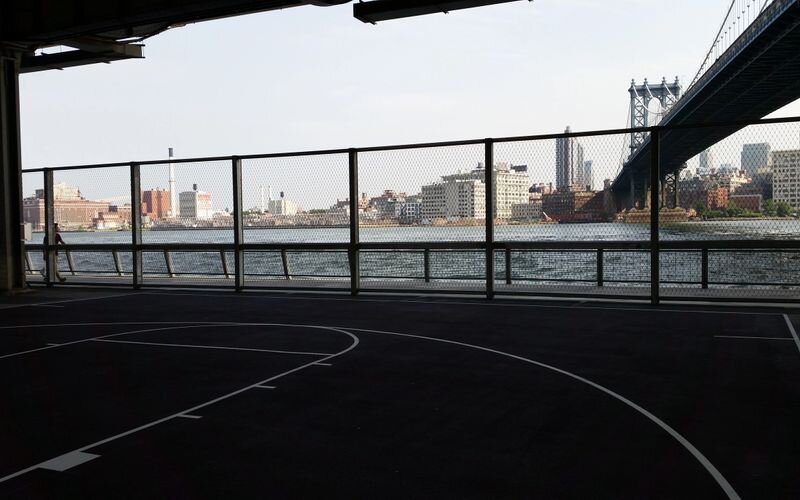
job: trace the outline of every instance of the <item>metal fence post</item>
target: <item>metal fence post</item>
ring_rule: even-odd
[[[701,251],[701,289],[708,289],[708,278],[709,274],[708,257],[709,255],[708,248],[703,248]]]
[[[284,277],[287,280],[291,280],[291,271],[289,265],[287,249],[283,248],[281,250],[281,258]]]
[[[485,154],[485,220],[486,232],[485,236],[486,254],[485,262],[486,282],[486,298],[490,299],[494,298],[495,291],[494,290],[495,271],[494,258],[494,220],[495,212],[494,208],[493,169],[494,162],[493,155],[493,140],[487,137],[484,142]]]
[[[47,245],[44,252],[45,262],[45,281],[49,287],[53,285],[58,265],[56,254],[52,247],[55,245],[55,234],[54,227],[55,223],[54,204],[54,180],[53,171],[48,169],[44,171],[44,201],[45,205],[44,210],[45,214],[45,244]]]
[[[141,246],[142,244],[141,219],[141,190],[140,167],[139,163],[131,163],[130,168],[131,208],[131,219],[132,251],[132,280],[133,288],[137,289],[141,287],[143,279],[143,267]]]
[[[507,246],[504,253],[505,255],[505,278],[506,284],[511,285],[512,283],[512,259],[511,248]]]
[[[349,251],[350,257],[349,261],[351,274],[351,295],[358,295],[360,286],[360,271],[359,238],[358,175],[358,155],[355,149],[348,150],[349,176],[349,198],[350,220],[350,247]]]
[[[430,267],[430,249],[426,247],[423,251],[423,274],[425,283],[430,283],[431,278]]]
[[[604,248],[598,248],[596,255],[596,263],[597,285],[599,287],[604,287],[604,268],[603,270],[604,262]]]
[[[651,226],[650,251],[651,257],[650,261],[651,271],[651,304],[656,305],[660,303],[660,259],[659,236],[659,188],[658,184],[660,177],[660,128],[654,127],[651,132],[650,139],[651,148],[650,183],[650,222]]]
[[[233,156],[232,161],[233,206],[234,254],[234,285],[236,291],[241,291],[244,286],[244,258],[242,245],[244,240],[243,235],[243,210],[242,187],[242,168],[241,159]]]

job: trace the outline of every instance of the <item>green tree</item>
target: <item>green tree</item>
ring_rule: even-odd
[[[768,199],[764,202],[762,212],[763,210],[764,215],[769,216],[776,216],[777,212],[776,202],[772,199]]]
[[[776,207],[776,215],[780,217],[786,217],[791,215],[792,211],[792,207],[788,203],[784,202],[777,202]]]

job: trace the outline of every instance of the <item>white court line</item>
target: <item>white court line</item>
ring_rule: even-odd
[[[682,445],[707,471],[719,485],[731,500],[741,499],[732,486],[712,463],[693,445],[679,433],[665,422],[647,410],[621,395],[605,387],[590,380],[560,368],[517,355],[481,346],[428,336],[359,328],[348,328],[352,331],[372,333],[397,336],[427,340],[465,347],[479,350],[507,357],[535,365],[561,374],[588,385],[618,400],[646,417],[665,431]]]
[[[0,307],[0,309],[10,309],[26,307],[45,306],[59,304],[94,300],[98,300],[128,296],[142,295],[142,292],[133,292],[129,293],[108,295],[97,297],[87,297],[81,298],[60,300],[47,302],[26,304],[19,304]]]
[[[784,314],[784,318],[791,334],[799,351],[800,351],[800,339],[788,315]]]
[[[738,339],[766,340],[787,340],[789,341],[794,340],[790,337],[770,337],[748,336],[742,336],[720,335],[716,335],[713,337],[717,338]]]
[[[276,389],[276,386],[268,385],[257,385],[256,388],[263,389]]]
[[[246,351],[281,354],[302,355],[329,356],[332,353],[305,352],[250,348],[219,346],[178,344],[135,341],[111,340],[109,339],[97,338],[90,341],[125,344],[132,344],[156,346],[204,349],[240,351]],[[215,325],[207,325],[210,326],[217,326]]]
[[[317,362],[316,365],[320,366],[324,366],[329,367],[333,365],[330,363]]]
[[[781,313],[759,312],[703,310],[693,309],[676,309],[660,307],[647,308],[637,307],[611,307],[571,305],[567,306],[523,303],[504,303],[481,301],[477,298],[474,302],[464,301],[442,300],[437,301],[429,300],[404,300],[356,298],[312,297],[264,295],[244,295],[172,293],[150,292],[142,292],[142,295],[173,296],[188,296],[217,297],[237,299],[245,298],[253,299],[290,300],[311,300],[357,302],[398,303],[410,303],[481,306],[486,307],[520,307],[573,310],[578,309],[605,311],[624,311],[672,313],[678,313],[740,315],[773,316],[779,316]],[[525,297],[535,301],[536,297]],[[569,300],[579,300],[577,298]]]
[[[179,414],[175,416],[177,417],[191,419],[199,419],[203,418],[203,417],[199,415],[183,414]]]
[[[93,443],[59,456],[63,456],[83,452],[160,424],[186,414],[191,414],[201,409],[263,385],[314,365],[316,361],[312,361],[250,385],[171,415],[148,423],[116,435]],[[345,349],[337,353],[329,355],[325,359],[331,359],[344,354],[355,348],[359,342],[358,337],[346,330],[318,325],[304,325],[261,323],[242,323],[240,324],[229,324],[233,326],[280,326],[317,329],[342,333],[353,339],[353,343]],[[34,470],[49,462],[45,461],[0,478],[1,483]]]

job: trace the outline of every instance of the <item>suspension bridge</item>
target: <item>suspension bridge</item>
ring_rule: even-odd
[[[669,83],[665,80],[656,85],[632,83],[629,92],[631,96],[630,123],[632,127],[666,126],[660,131],[661,181],[665,198],[661,204],[676,206],[678,175],[688,160],[710,146],[744,127],[736,122],[761,118],[800,98],[800,0],[732,0],[726,15],[696,75],[683,93],[678,79]],[[644,130],[630,135],[630,154],[611,185],[619,208],[643,206],[651,185],[650,172],[652,145],[651,135]],[[662,113],[652,113],[647,106],[653,98],[659,101]],[[706,123],[732,123],[722,127],[701,127]]]

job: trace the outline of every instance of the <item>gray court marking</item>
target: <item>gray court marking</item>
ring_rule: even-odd
[[[714,338],[738,339],[764,340],[778,340],[791,341],[794,340],[790,337],[769,337],[747,336],[742,336],[720,335],[715,335]]]
[[[83,301],[98,300],[127,296],[142,295],[142,292],[132,292],[130,293],[118,294],[95,297],[87,297],[81,298],[60,300],[38,303],[7,305],[0,305],[0,309],[9,309],[26,307],[47,306],[58,304],[77,302]]]
[[[185,344],[165,343],[135,341],[113,340],[109,339],[98,338],[89,340],[96,342],[114,343],[123,344],[132,344],[169,347],[204,349],[242,351],[260,352],[281,354],[302,355],[329,356],[331,353],[308,352],[279,350],[236,347]],[[218,326],[216,325],[206,325],[209,326]]]
[[[258,295],[238,295],[234,296],[222,294],[205,294],[142,292],[142,295],[173,296],[187,296],[218,297],[239,299],[300,300],[343,301],[350,302],[409,303],[482,306],[487,307],[521,307],[559,309],[581,309],[605,311],[626,311],[672,313],[695,313],[734,315],[777,316],[781,313],[773,312],[725,311],[690,309],[677,309],[658,307],[651,308],[633,307],[609,307],[570,305],[554,305],[521,303],[517,304],[490,302],[475,300],[474,302],[447,300],[434,301],[430,300],[385,299],[363,298],[322,297],[280,296]],[[609,299],[612,304],[620,302]],[[762,305],[754,305],[754,307],[765,307]],[[568,300],[579,300],[576,298]]]
[[[257,385],[256,388],[263,389],[276,389],[276,386],[268,385]]]
[[[324,366],[329,367],[333,365],[330,363],[317,362],[316,365],[320,366]]]
[[[795,330],[795,329],[788,315],[784,314],[783,316],[785,320],[789,330],[793,338],[798,349],[799,352],[800,350],[800,338]]]
[[[74,451],[60,456],[47,461],[39,465],[39,468],[60,472],[64,471],[82,464],[100,456],[101,455],[92,454],[78,451]]]
[[[700,451],[678,432],[652,413],[621,395],[605,387],[590,380],[560,368],[517,355],[481,346],[428,336],[359,328],[348,328],[353,331],[397,336],[427,340],[465,347],[483,351],[507,357],[535,365],[555,372],[564,375],[594,388],[618,400],[646,417],[660,427],[681,444],[703,466],[719,485],[730,500],[740,500],[740,496],[736,492],[732,486],[719,471]]]
[[[203,417],[199,415],[183,414],[178,414],[180,415],[176,415],[176,417],[190,419],[200,419]]]
[[[0,478],[1,483],[37,469],[61,457],[80,456],[75,454],[89,455],[86,451],[160,424],[176,418],[188,418],[184,415],[191,415],[196,411],[250,390],[257,389],[283,377],[315,365],[316,361],[312,361],[268,378],[246,386],[237,390],[168,416],[148,423],[102,440],[98,441],[61,455],[55,459],[49,460],[26,468]],[[223,326],[275,326],[316,329],[341,333],[353,339],[352,344],[343,350],[327,356],[324,360],[329,360],[353,350],[359,343],[358,337],[351,332],[333,327],[314,325],[304,325],[277,323],[224,323]],[[169,327],[160,330],[178,329],[182,327]],[[201,326],[210,326],[208,325],[193,325],[185,328]],[[126,333],[114,334],[121,335]],[[155,331],[160,329],[151,329]]]

